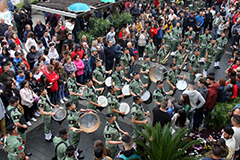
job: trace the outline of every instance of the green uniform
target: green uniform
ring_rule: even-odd
[[[212,37],[210,34],[206,35],[207,34],[204,34],[200,36],[199,41],[201,42],[200,45],[200,56],[201,58],[205,57],[206,50],[207,48],[208,43],[209,45],[210,40]]]
[[[207,46],[207,48],[206,52],[208,52],[208,63],[207,61],[204,67],[204,68],[206,72],[209,68],[211,64],[213,57],[213,46],[210,42]]]
[[[135,93],[136,95],[140,94],[141,90],[141,86],[142,86],[140,78],[139,80],[137,80],[134,79],[130,82],[129,87],[129,92],[131,92],[131,91]]]
[[[192,40],[186,39],[186,41],[184,43],[184,47],[186,47],[185,54],[190,54],[191,50],[192,50],[192,46],[193,42]]]
[[[18,154],[20,154],[24,152],[25,148],[25,143],[19,135],[13,135],[7,134],[5,138],[6,138],[5,143],[4,143],[7,147],[5,147],[5,148],[8,153],[8,159],[11,160],[18,160]],[[8,149],[8,146],[10,148],[11,150]]]
[[[104,66],[99,66],[101,67],[96,67],[96,68],[93,72],[92,78],[93,76],[97,81],[102,82],[104,82],[106,78],[106,71]],[[97,82],[96,84],[96,88],[100,88],[104,87],[104,83],[101,85],[100,86]],[[102,91],[98,91],[97,94],[100,95],[100,92]]]
[[[144,88],[147,90],[149,89],[151,84],[151,80],[149,76],[149,73],[144,73],[143,76],[144,80],[144,84],[148,84],[148,87]],[[150,62],[144,62],[142,65],[141,69],[139,70],[144,71],[148,70],[149,71],[151,67]]]
[[[180,68],[183,62],[183,55],[177,50],[174,55],[173,58],[174,61],[175,59],[176,63],[176,64],[178,68],[178,70],[180,70],[179,67]]]
[[[121,72],[114,71],[112,75],[111,74],[112,80],[117,88],[121,89],[124,84],[124,76],[125,78],[124,71],[122,70],[119,71]],[[116,90],[116,95],[121,95],[122,94],[121,90],[117,91]]]
[[[205,6],[205,1],[199,1],[198,4],[198,8],[203,9]]]
[[[26,124],[26,121],[23,114],[22,113],[19,108],[9,105],[6,110],[7,116],[9,117],[11,122],[9,123],[12,123],[19,122],[21,125]],[[19,136],[20,135],[22,138],[22,139],[26,140],[26,132],[25,134],[26,129],[22,128],[19,127],[17,132]]]
[[[168,54],[166,49],[163,49],[161,47],[157,53],[157,58],[159,58],[159,64],[161,64],[163,59],[165,58],[167,54]]]
[[[85,94],[86,94],[87,101],[91,101],[95,103],[97,103],[98,97],[94,86],[93,85],[90,89],[88,86]],[[87,105],[87,109],[91,109],[96,110],[97,108],[97,106],[93,105],[88,102]]]
[[[44,123],[44,127],[45,139],[47,138],[47,139],[51,138],[51,126],[52,120],[51,115],[42,115],[42,118]],[[42,95],[40,95],[38,103],[39,109],[43,109],[43,111],[47,112],[51,112],[51,110],[50,101],[48,96],[47,94],[44,98]]]
[[[216,50],[217,52],[215,58],[215,62],[220,62],[221,59],[224,53],[225,49],[225,47],[228,41],[227,38],[223,38],[221,37],[217,39],[216,42],[217,46]]]
[[[152,62],[152,59],[156,57],[152,57],[154,56],[154,51],[155,47],[153,42],[151,43],[148,42],[146,46],[145,47],[145,51],[147,51],[147,54],[150,58]]]
[[[144,110],[143,110],[142,106],[137,104],[133,102],[133,104],[131,110],[131,117],[136,119],[138,121],[143,121],[145,118]],[[142,131],[142,124],[132,124],[133,130],[132,135],[132,139],[135,140],[140,136],[140,133],[138,133]]]
[[[195,77],[195,74],[199,73],[198,72],[198,57],[194,55],[192,55],[190,59],[190,61],[189,65],[193,66],[192,67],[192,69],[194,73],[194,75],[192,75],[192,73],[190,69],[189,68],[190,76],[190,81],[194,81]]]
[[[165,33],[163,37],[163,40],[165,43],[166,50],[169,51],[171,50],[172,38],[172,33]]]
[[[181,39],[182,30],[181,27],[174,27],[172,30],[172,44],[171,48],[172,46],[172,51],[178,50],[177,49],[177,45],[180,43]]]
[[[115,113],[113,114],[117,117],[115,118],[118,119],[118,115],[120,114],[111,111],[112,107],[113,108],[118,111],[119,111],[120,103],[119,105],[118,99],[116,95],[113,95],[109,92],[107,96],[108,104],[108,113]]]
[[[187,31],[185,34],[186,40],[188,36],[191,35],[192,37],[192,39],[194,39],[196,35],[196,32],[194,31],[189,32],[191,31]]]
[[[199,6],[197,5],[199,5],[199,1],[195,1],[194,7],[194,11],[197,11]]]
[[[79,115],[75,109],[74,111],[68,110],[68,114],[67,119],[69,128],[72,127],[79,129],[78,120],[79,122]],[[74,147],[76,150],[80,141],[80,133],[77,131],[73,131],[69,129],[69,135],[71,138],[71,143]]]
[[[65,156],[61,159],[64,160],[76,160],[74,156],[73,158],[66,156]]]
[[[163,99],[165,99],[166,94],[164,88],[160,89],[159,90],[158,86],[156,90],[154,90],[153,95],[153,101],[155,102],[156,101],[160,103],[161,103]],[[154,104],[155,107],[158,105]]]
[[[114,158],[116,156],[117,150],[117,145],[112,145],[108,144],[107,140],[108,142],[108,140],[113,141],[119,141],[120,136],[119,133],[119,126],[117,122],[115,120],[113,124],[112,124],[108,122],[106,122],[106,126],[105,126],[103,134],[105,139],[105,143],[106,147],[110,149],[111,153],[111,158]]]
[[[167,79],[171,82],[171,85],[172,83],[175,87],[177,82],[178,71],[177,70],[173,71],[171,68],[168,73]],[[169,86],[169,90],[172,90],[172,88],[170,84]],[[176,91],[175,89],[174,91]]]
[[[126,71],[128,72],[123,74],[125,75],[124,76],[127,78],[129,78],[130,70],[130,54],[123,54],[121,57],[121,63],[123,63]]]
[[[189,0],[189,12],[192,12],[193,8],[193,5],[194,1],[193,0]]]
[[[68,141],[67,140],[63,140],[63,139],[59,137],[55,137],[53,138],[54,148],[55,146],[55,149],[58,144],[57,150],[56,154],[57,152],[57,160],[61,160],[66,154],[66,150],[69,145],[70,145]],[[61,141],[62,143],[59,145],[58,145]]]
[[[67,80],[67,83],[68,91],[73,91],[71,92],[77,93],[78,92],[77,83],[75,77],[73,80],[70,76]],[[75,104],[77,109],[78,109],[79,105],[79,96],[70,95],[70,97],[71,101]]]

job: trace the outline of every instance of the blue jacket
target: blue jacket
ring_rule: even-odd
[[[226,101],[227,97],[227,87],[225,86],[220,86],[218,90],[217,101],[218,102],[222,102]]]
[[[162,39],[163,37],[163,30],[162,29],[158,29],[157,38]]]
[[[46,48],[50,48],[48,46],[48,42],[46,42],[44,37],[42,37],[39,39],[43,42],[43,46]],[[49,35],[48,37],[47,37],[49,41],[50,39]]]
[[[116,58],[120,58],[121,57],[121,53],[122,53],[120,44],[116,44],[116,47],[115,45],[114,49],[116,56]]]
[[[8,10],[14,12],[15,7],[16,8],[13,4],[11,0],[7,1],[5,2],[7,2]]]
[[[21,82],[25,79],[25,75],[22,77],[21,78],[18,74],[16,77],[16,80],[19,86],[20,86]]]
[[[196,18],[196,24],[195,24],[197,27],[197,23],[200,22],[200,26],[201,28],[204,22],[204,17],[199,15],[198,15],[194,18]]]
[[[83,59],[84,64],[85,68],[84,67],[84,72],[88,72],[91,73],[92,71],[90,64],[90,60],[92,59],[88,58],[87,60]]]
[[[35,37],[41,38],[43,36],[43,32],[46,28],[46,26],[42,24],[40,25],[36,24],[35,28],[34,26],[34,31]]]

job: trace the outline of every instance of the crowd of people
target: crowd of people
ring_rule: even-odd
[[[159,122],[162,127],[166,124],[172,122],[172,135],[185,126],[191,129],[191,134],[199,132],[199,128],[204,128],[203,121],[211,116],[216,102],[233,101],[240,93],[240,57],[239,48],[240,18],[239,1],[227,0],[167,1],[158,0],[150,1],[126,1],[121,3],[116,7],[110,7],[103,12],[99,10],[89,15],[85,15],[75,19],[67,17],[63,23],[63,17],[53,13],[45,12],[45,22],[38,20],[34,27],[28,0],[24,1],[26,9],[19,10],[11,6],[11,0],[8,0],[8,6],[13,15],[14,26],[6,24],[2,17],[0,25],[0,66],[0,123],[2,140],[6,146],[9,160],[15,159],[19,156],[29,158],[30,153],[24,154],[27,128],[37,121],[36,117],[42,116],[44,124],[44,135],[47,142],[53,141],[56,154],[55,159],[83,159],[82,152],[78,147],[82,130],[78,124],[79,112],[86,112],[85,108],[80,110],[79,97],[86,96],[86,107],[99,112],[104,109],[98,101],[99,95],[105,95],[108,103],[108,113],[106,117],[107,123],[104,129],[105,146],[101,140],[95,141],[94,159],[143,159],[140,155],[136,154],[136,150],[143,150],[142,146],[132,144],[134,140],[147,141],[139,134],[142,130],[142,124],[148,123],[147,117],[153,115],[153,127]],[[126,23],[117,34],[115,28],[111,27],[105,38],[99,37],[90,43],[84,34],[79,40],[77,34],[83,30],[88,31],[88,19],[93,17],[109,19],[114,10],[120,12],[129,12],[134,17],[134,21],[131,25]],[[227,154],[223,154],[221,143],[232,149],[233,157],[238,157],[240,149],[240,109],[237,105],[232,111],[231,118],[231,124],[222,130],[222,139],[212,147],[212,154],[203,160],[226,158]],[[155,82],[157,86],[152,95],[154,107],[151,113],[142,107],[142,103],[147,103],[141,96],[142,92],[149,91],[152,81],[149,72],[152,67],[160,65],[166,66],[167,60],[171,67],[163,77]],[[56,113],[50,110],[64,103],[68,113],[67,118],[69,129],[61,129],[58,137],[53,137],[51,132],[52,118]],[[122,111],[119,107],[122,99],[131,96],[134,104],[129,104],[133,130],[132,134],[121,130],[117,122],[120,115],[125,115],[126,110]],[[227,45],[231,47],[232,57],[229,61],[229,67],[225,72],[227,76],[219,79],[215,78],[215,73],[208,71],[213,62],[214,70],[220,69],[222,61],[228,61],[222,58],[226,51]],[[178,78],[186,79],[186,76],[180,76],[181,71],[186,71],[190,73],[189,84],[179,100],[174,98],[177,88],[176,84]],[[128,85],[129,95],[123,94],[122,88]],[[136,61],[142,62],[140,70],[136,72]],[[111,76],[110,86],[105,87],[105,80]],[[164,80],[169,85],[169,93],[164,90]],[[118,153],[118,144],[123,144],[124,149]],[[202,73],[202,78],[197,77],[197,73]],[[79,87],[87,90],[79,92]],[[71,143],[66,139],[71,136]],[[143,82],[139,76],[143,75]],[[199,78],[196,85],[195,78]]]

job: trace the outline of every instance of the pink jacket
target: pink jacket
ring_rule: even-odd
[[[85,66],[82,60],[80,59],[77,61],[73,60],[73,62],[77,68],[76,75],[79,76],[84,74],[83,68],[84,70]]]

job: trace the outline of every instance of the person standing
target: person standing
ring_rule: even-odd
[[[224,53],[225,53],[228,40],[227,39],[226,37],[225,39],[225,33],[223,33],[222,32],[221,37],[219,37],[216,41],[214,48],[215,49],[216,49],[215,63],[214,66],[215,69],[220,69],[219,64]]]
[[[4,36],[5,31],[8,29],[8,26],[5,22],[4,18],[1,18],[0,29],[0,36]]]
[[[55,154],[57,155],[57,160],[62,160],[62,159],[66,154],[66,152],[65,152],[68,146],[70,145],[67,139],[68,135],[68,130],[66,129],[62,129],[60,130],[59,131],[59,137],[55,136],[53,139],[54,146],[55,150]]]
[[[144,87],[148,87],[148,84],[143,84],[140,78],[140,76],[138,72],[134,72],[133,75],[133,79],[130,83],[129,88],[129,92],[132,96],[136,96],[140,94],[140,93],[143,88]]]
[[[143,74],[144,82],[144,84],[148,84],[148,86],[144,89],[149,90],[151,84],[151,80],[149,76],[149,70],[151,69],[150,58],[148,55],[145,55],[144,58],[145,61],[142,65],[141,70],[140,68],[140,73]]]
[[[42,117],[44,124],[45,141],[50,142],[52,141],[51,126],[52,121],[52,117],[50,116],[54,116],[56,114],[55,112],[51,112],[51,106],[53,107],[57,107],[51,103],[47,94],[47,90],[44,88],[40,88],[39,91],[40,94],[38,104],[40,113],[42,116]]]
[[[151,61],[154,59],[156,58],[153,56],[155,56],[154,52],[155,48],[155,46],[153,42],[153,39],[150,37],[149,37],[147,45],[145,47],[145,55],[148,55],[149,56]]]
[[[198,57],[200,53],[198,47],[196,50],[195,48],[194,54],[191,56],[189,66],[190,77],[190,81],[194,81],[195,77],[195,74],[197,74],[199,69],[199,65],[198,62],[199,64],[198,60],[199,61]]]
[[[168,50],[166,49],[166,45],[163,43],[159,50],[158,49],[157,56],[157,64],[162,64],[162,60],[165,58],[168,53],[167,54]]]
[[[127,135],[128,135],[128,132],[123,132],[125,131],[121,130],[117,122],[116,121],[116,117],[113,113],[109,113],[107,114],[106,115],[106,121],[107,119],[106,125],[104,129],[103,136],[104,134],[105,142],[105,146],[110,149],[111,153],[111,158],[114,158],[116,155],[118,144],[120,144],[123,142],[119,141],[120,136],[119,133],[121,133]]]
[[[42,37],[43,37],[43,31],[47,30],[46,29],[46,26],[42,24],[42,23],[38,18],[37,23],[34,28],[34,32],[35,36],[38,40]]]
[[[183,55],[181,54],[182,48],[181,44],[180,46],[179,44],[177,47],[177,50],[174,54],[173,59],[173,63],[176,64],[176,65],[178,69],[178,73],[179,75],[181,71],[180,68],[182,66],[183,60]]]
[[[197,47],[201,48],[200,49],[200,62],[203,63],[204,61],[204,59],[203,59],[205,55],[207,48],[207,46],[212,38],[213,37],[209,34],[209,30],[207,29],[205,29],[205,34],[201,35],[199,39],[199,43],[198,41]]]
[[[225,22],[224,21],[221,15],[220,16],[220,12],[217,12],[217,14],[213,21],[214,35],[214,39],[216,40],[217,39],[217,35],[218,27],[221,23],[221,22]]]
[[[108,71],[112,70],[114,62],[115,55],[114,46],[113,48],[113,43],[110,39],[108,42],[107,40],[108,45],[109,46],[105,47],[104,52],[106,56],[106,70]]]
[[[172,30],[172,44],[171,48],[172,46],[172,51],[175,51],[176,50],[179,43],[181,42],[182,38],[182,27],[181,29],[180,24],[178,21],[176,24],[176,28],[175,26]]]
[[[124,49],[124,53],[121,57],[121,65],[124,72],[124,76],[127,78],[129,78],[130,70],[130,59],[131,61],[130,57],[129,50],[130,49],[126,48]]]
[[[142,125],[140,124],[145,124],[149,121],[146,119],[145,120],[145,115],[151,116],[150,115],[150,113],[145,112],[142,106],[141,105],[143,102],[142,98],[139,96],[134,96],[133,98],[133,102],[131,110],[132,124],[133,129],[132,136],[133,140],[136,140],[140,135],[139,131],[140,133],[142,130]]]
[[[213,51],[214,52],[213,48],[215,43],[216,43],[216,40],[212,38],[211,37],[210,42],[207,46],[205,57],[205,65],[203,71],[203,75],[206,76],[207,76],[207,72],[211,65],[211,63],[214,55]]]
[[[163,45],[164,43],[167,51],[168,52],[170,52],[171,51],[172,37],[171,29],[168,27],[167,29],[166,27],[166,32],[163,37]]]
[[[111,31],[107,33],[106,38],[106,42],[112,41],[112,45],[115,45],[116,41],[115,38],[115,34],[114,27],[111,27],[110,30]]]

